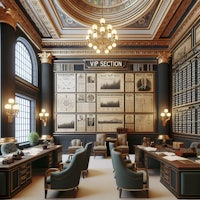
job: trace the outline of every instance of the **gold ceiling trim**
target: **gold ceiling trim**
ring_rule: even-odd
[[[137,1],[129,0],[124,3],[120,5],[110,7],[106,7],[106,5],[103,9],[103,13],[105,20],[106,18],[107,23],[111,23],[113,26],[117,27],[129,25],[143,16],[152,8],[155,3],[155,0],[145,0],[141,1],[141,0]],[[89,26],[92,24],[97,23],[102,16],[102,6],[97,6],[95,7],[84,2],[85,1],[67,0],[57,0],[57,2],[62,10],[65,12],[77,21],[82,24]],[[124,20],[121,19],[123,18]]]
[[[174,34],[173,40],[171,40],[171,43],[169,45],[170,50],[174,49],[175,47],[179,42],[182,37],[186,34],[188,30],[190,30],[192,26],[193,26],[196,21],[200,19],[199,11],[200,5],[200,1],[196,1],[198,2],[193,6],[193,8],[185,19],[183,23],[179,26],[177,30]]]
[[[37,32],[33,27],[32,25],[28,20],[24,14],[18,6],[15,1],[11,0],[1,0],[2,4],[4,5],[6,9],[10,8],[14,13],[17,13],[14,15],[14,19],[18,26],[23,29],[24,33],[32,40],[34,45],[38,48],[41,49],[41,38]]]
[[[4,9],[4,8],[0,6],[0,22],[3,23],[9,24],[11,26],[16,30],[16,22],[12,16],[16,14],[14,13],[13,13],[11,9],[7,8],[9,9]]]
[[[51,53],[54,58],[146,58],[156,58],[165,51],[168,51],[166,50],[155,50],[157,49],[151,50],[138,50],[132,49],[134,50],[129,49],[125,50],[115,50],[111,52],[110,53],[109,55],[101,54],[96,54],[93,50],[81,49],[75,49],[77,50],[71,49],[53,49],[43,48],[43,52],[44,51],[48,53]]]

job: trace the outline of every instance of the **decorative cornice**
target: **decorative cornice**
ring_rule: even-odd
[[[97,54],[92,50],[88,49],[75,49],[77,50],[71,49],[54,49],[48,48],[50,49],[45,48],[43,51],[51,53],[53,57],[58,58],[100,58],[142,58],[154,58],[156,59],[158,55],[163,53],[163,50],[140,50],[142,49],[134,50],[129,49],[125,50],[119,50],[121,49],[114,50],[107,55],[103,54]]]
[[[41,63],[47,63],[52,64],[52,61],[53,57],[51,53],[47,53],[46,51],[41,52],[43,53],[38,53],[39,58],[40,56]]]
[[[4,8],[0,6],[0,23],[4,23],[8,24],[14,28],[16,31],[16,23],[13,17],[11,17],[15,15],[15,14],[12,10],[8,8],[9,9],[4,9]]]
[[[40,36],[29,21],[22,11],[18,6],[15,1],[11,0],[1,0],[2,4],[6,7],[5,8],[12,10],[13,13],[15,13],[15,15],[13,15],[15,22],[24,32],[33,42],[36,46],[36,47],[40,49],[41,47],[41,38]]]
[[[183,38],[183,37],[187,32],[194,24],[199,18],[200,20],[199,9],[200,5],[200,1],[197,1],[196,5],[194,5],[192,10],[186,18],[185,16],[185,19],[183,23],[182,23],[174,34],[174,35],[173,39],[169,45],[170,52],[176,45],[177,45],[181,38]]]
[[[169,63],[169,59],[171,56],[172,55],[168,52],[161,52],[163,53],[159,53],[157,57],[158,61],[158,64],[165,63]]]

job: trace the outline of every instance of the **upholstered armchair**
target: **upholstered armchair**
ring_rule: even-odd
[[[78,189],[78,185],[79,185],[82,168],[82,163],[85,155],[85,151],[83,147],[83,149],[75,153],[72,159],[67,168],[66,168],[62,170],[55,168],[50,168],[46,171],[44,179],[45,193],[45,199],[47,196],[47,191],[50,190],[56,190],[61,191],[70,190],[74,190],[74,198]]]
[[[149,182],[149,180],[148,173],[146,169],[134,170],[127,168],[123,158],[122,154],[114,149],[112,149],[111,154],[114,171],[114,175],[116,182],[117,188],[119,191],[119,196],[121,199],[122,192],[123,190],[132,191],[145,191],[148,198]]]
[[[96,141],[94,142],[93,153],[95,159],[95,156],[100,155],[104,155],[102,156],[107,157],[107,153],[106,138],[106,134],[102,133],[100,134],[96,134]]]
[[[79,139],[72,139],[69,146],[68,147],[68,151],[67,151],[69,155],[69,160],[72,156],[76,151],[78,149],[83,147],[82,141]]]
[[[1,153],[4,157],[5,156],[9,154],[13,153],[19,150],[17,146],[14,142],[7,142],[9,143],[5,143],[1,145]]]
[[[193,142],[191,143],[189,148],[195,148],[197,155],[200,155],[200,142]]]
[[[116,143],[115,148],[122,153],[123,156],[128,157],[128,159],[130,159],[129,156],[129,149],[127,137],[127,133],[121,133],[117,134],[117,139]]]
[[[82,164],[82,177],[85,178],[83,177],[87,176],[88,172],[88,167],[91,154],[92,148],[92,144],[93,144],[92,142],[88,142],[87,144],[86,142],[85,148],[84,146],[86,152],[85,153],[85,157]]]

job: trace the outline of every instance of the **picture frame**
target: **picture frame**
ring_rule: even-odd
[[[57,114],[56,117],[56,131],[59,132],[74,132],[76,129],[76,121],[75,114]]]
[[[152,73],[135,73],[135,92],[153,92],[154,90],[154,74]]]

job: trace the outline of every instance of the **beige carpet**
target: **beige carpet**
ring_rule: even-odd
[[[119,193],[116,187],[115,180],[113,176],[113,172],[111,158],[95,157],[91,156],[89,166],[89,174],[85,179],[81,178],[78,192],[75,199],[88,200],[115,200],[119,199]],[[12,198],[14,199],[23,200],[40,200],[44,199],[44,182],[43,178],[44,170],[35,170],[33,173],[33,182],[22,191]],[[159,176],[159,171],[153,170],[149,170],[149,180],[150,186],[149,195],[149,199],[166,200],[177,199],[173,194],[160,183]],[[67,192],[48,191],[47,199],[74,199],[69,191]],[[136,197],[141,197],[138,199],[147,199],[137,195],[136,193],[128,192],[122,192],[122,198],[127,199],[125,200],[133,199]],[[67,155],[63,155],[63,161],[67,160]],[[131,158],[134,162],[134,155],[131,155]]]

